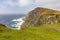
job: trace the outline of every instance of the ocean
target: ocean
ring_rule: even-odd
[[[11,28],[15,28],[19,26],[21,26],[17,24],[20,23],[22,19],[22,18],[26,16],[26,14],[12,14],[10,15],[0,15],[0,24],[3,24]],[[12,20],[17,20],[15,21],[14,21]],[[18,20],[20,21],[16,21]]]

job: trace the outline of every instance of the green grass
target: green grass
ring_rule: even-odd
[[[26,28],[19,30],[13,30],[6,28],[2,26],[1,27],[3,28],[0,28],[0,40],[60,40],[60,24],[45,24],[43,25],[39,26],[41,27],[36,27]]]

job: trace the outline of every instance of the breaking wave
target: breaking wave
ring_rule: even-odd
[[[11,27],[14,27],[11,29],[19,29],[17,30],[21,29],[21,25],[23,24],[25,17],[21,17],[23,18],[14,19],[10,21],[15,24],[11,24]]]

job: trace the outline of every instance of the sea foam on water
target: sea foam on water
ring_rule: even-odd
[[[20,30],[21,28],[22,23],[23,24],[25,17],[21,17],[23,18],[14,19],[11,21],[16,23],[10,26],[14,26],[16,27],[11,29],[15,29]]]

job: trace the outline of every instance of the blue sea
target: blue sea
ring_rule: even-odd
[[[11,14],[9,15],[0,15],[0,24],[3,24],[8,26],[9,27],[13,27],[11,28],[16,27],[11,25],[15,25],[17,23],[12,21],[12,20],[21,18],[27,15],[25,14]]]

